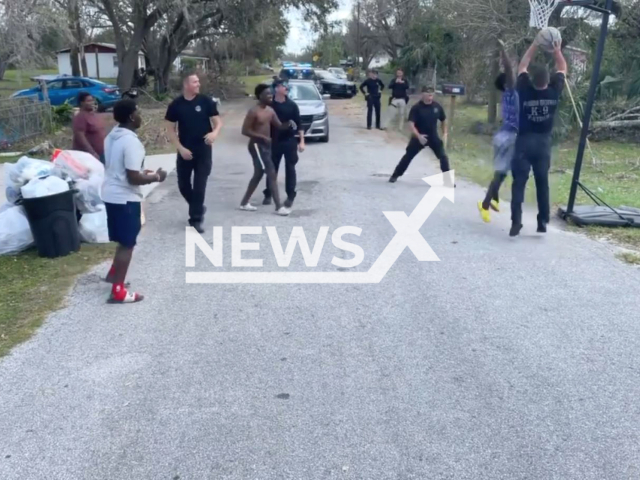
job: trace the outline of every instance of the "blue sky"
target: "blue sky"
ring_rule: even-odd
[[[296,54],[300,53],[313,42],[314,36],[310,29],[306,26],[301,16],[297,11],[292,9],[286,15],[290,23],[290,31],[284,52]],[[332,21],[347,19],[350,15],[352,0],[339,0],[339,6],[337,11],[328,18]]]

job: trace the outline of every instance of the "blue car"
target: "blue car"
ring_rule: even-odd
[[[46,85],[50,102],[52,106],[63,105],[67,100],[72,106],[77,106],[77,97],[80,92],[85,91],[91,94],[94,98],[99,111],[103,111],[111,107],[121,98],[118,87],[114,85],[109,85],[97,80],[84,77],[62,76],[34,77],[32,80],[43,81]],[[39,85],[30,89],[18,91],[12,95],[12,98],[23,97],[37,96],[40,101],[43,101],[43,94],[41,86]]]

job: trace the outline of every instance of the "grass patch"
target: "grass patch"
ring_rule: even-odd
[[[636,253],[632,252],[623,252],[621,253],[615,254],[617,258],[631,265],[640,265],[640,255]]]
[[[48,259],[38,257],[35,248],[16,256],[0,256],[0,270],[2,274],[0,284],[3,300],[0,304],[0,357],[7,354],[12,347],[28,339],[42,323],[49,313],[61,307],[65,296],[78,275],[85,273],[92,267],[112,257],[116,246],[112,244],[92,245],[83,244],[79,252],[63,257]]]
[[[640,250],[640,228],[617,227],[619,228],[604,227],[590,226],[588,227],[576,229],[577,232],[585,232],[589,235],[597,239],[603,239],[627,245],[636,249]]]
[[[245,92],[249,95],[253,97],[255,89],[257,85],[265,81],[272,79],[272,76],[266,75],[257,75],[253,76],[244,76],[240,77],[240,80],[245,87]]]

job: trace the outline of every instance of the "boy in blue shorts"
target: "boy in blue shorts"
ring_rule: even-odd
[[[106,208],[109,239],[118,244],[111,268],[105,280],[113,285],[109,303],[132,303],[141,301],[144,297],[137,293],[128,291],[125,285],[125,280],[141,225],[141,207],[142,195],[140,186],[166,180],[167,172],[159,169],[155,172],[148,170],[142,171],[145,155],[145,149],[135,132],[141,126],[142,120],[136,104],[132,99],[123,99],[114,106],[113,115],[118,124],[105,139],[105,177],[102,189],[102,198]]]
[[[490,222],[490,208],[499,213],[499,190],[508,173],[511,169],[511,165],[515,152],[515,148],[519,125],[519,97],[515,88],[516,80],[511,63],[505,51],[503,42],[499,41],[501,48],[501,56],[504,72],[497,77],[495,84],[496,88],[503,92],[502,99],[502,116],[503,124],[493,140],[494,154],[494,177],[488,188],[485,200],[477,202],[482,219],[486,222]]]

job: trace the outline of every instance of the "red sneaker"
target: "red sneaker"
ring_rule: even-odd
[[[136,303],[142,301],[144,298],[144,296],[140,294],[134,292],[130,292],[125,288],[124,284],[114,284],[112,290],[110,298],[107,301],[107,303],[119,304],[132,303]]]

